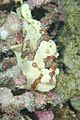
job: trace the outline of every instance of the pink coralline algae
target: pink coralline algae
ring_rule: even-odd
[[[11,91],[11,90],[5,87],[1,88],[0,89],[0,103],[2,107],[3,110],[8,110],[10,109],[19,110],[19,111],[24,108],[28,109],[28,111],[32,111],[31,112],[36,110],[37,109],[41,108],[43,109],[47,103],[52,103],[50,102],[54,101],[54,97],[52,97],[52,99],[49,98],[51,97],[46,94],[44,94],[32,91],[27,91],[21,95],[18,95],[14,96]],[[47,117],[49,117],[51,113],[52,116],[52,112],[50,111],[46,111],[48,112],[44,111],[43,113],[45,113],[41,115],[43,116],[41,117],[45,117],[45,114],[49,116]],[[53,92],[51,96],[55,96],[54,95]],[[42,113],[42,112],[41,112],[37,113],[40,115],[40,113]],[[43,120],[45,119],[41,119],[39,120]],[[56,100],[57,102],[57,99]]]
[[[15,66],[14,66],[10,69],[8,69],[2,73],[1,71],[0,76],[0,84],[5,83],[3,82],[7,83],[5,84],[9,86],[10,84],[10,87],[15,88],[13,87],[17,87],[22,88],[23,86],[26,82],[27,81],[25,75],[23,75],[23,73]]]
[[[6,21],[1,27],[0,30],[1,39],[6,39],[7,37],[16,35],[21,29],[20,21],[17,15],[12,12],[12,13],[7,16]]]
[[[9,3],[9,0],[0,0],[0,4],[2,5],[3,4]]]
[[[49,92],[45,95],[49,96],[47,98],[49,102],[49,100],[53,102],[54,105],[56,105],[60,103],[61,103],[61,98],[59,94],[55,92]]]
[[[35,101],[37,108],[40,108],[41,107],[42,109],[47,102],[47,98],[46,100],[47,96],[45,94],[41,93],[41,94],[37,92],[35,94],[36,98],[35,96]]]
[[[22,43],[22,34],[23,33],[19,32],[17,33],[15,39],[16,37],[16,43],[18,44]]]
[[[50,110],[47,110],[43,111],[37,111],[36,113],[38,117],[38,120],[53,120],[54,119],[54,115],[52,111]]]

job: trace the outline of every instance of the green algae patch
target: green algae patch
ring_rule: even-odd
[[[79,86],[80,88],[80,12],[79,5],[80,5],[79,1],[68,0],[65,2],[63,2],[64,6],[65,18],[64,26],[60,31],[60,33],[58,37],[57,37],[59,41],[64,48],[62,56],[59,60],[63,62],[68,69],[67,68],[67,73],[64,72],[64,71],[60,73],[57,83],[57,85],[56,89],[61,93],[63,100],[66,99],[68,99],[79,91],[80,90]]]

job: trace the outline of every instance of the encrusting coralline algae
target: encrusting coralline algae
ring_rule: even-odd
[[[15,0],[16,4],[15,5],[14,0],[9,2],[5,0],[0,2],[0,56],[0,94],[1,92],[0,99],[0,120],[8,119],[13,120],[13,119],[18,120],[18,119],[23,120],[28,119],[32,120],[55,119],[59,120],[60,119],[72,119],[70,120],[80,119],[79,113],[80,109],[80,104],[79,106],[80,100],[80,82],[79,67],[80,69],[79,60],[80,55],[79,52],[79,25],[80,27],[79,20],[80,17],[79,12],[79,1],[72,0],[66,1],[55,0],[51,1],[45,0],[28,0],[23,3],[23,0]],[[5,4],[6,8],[4,8],[4,1],[9,3]],[[10,6],[6,11],[7,5]],[[18,3],[21,2],[21,5]]]

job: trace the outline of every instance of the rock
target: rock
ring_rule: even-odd
[[[15,15],[17,14],[13,12],[9,14],[6,18],[6,22],[1,26],[0,31],[0,39],[6,40],[7,37],[16,35],[21,29],[20,21],[17,15]]]
[[[50,110],[47,110],[43,111],[37,111],[36,113],[38,117],[38,120],[53,120],[54,119],[54,115],[52,111]]]
[[[72,107],[76,110],[80,111],[80,95],[78,96],[74,96],[76,97],[71,98],[70,102],[71,102]]]

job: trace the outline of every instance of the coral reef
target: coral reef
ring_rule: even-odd
[[[0,3],[0,120],[14,120],[12,119],[19,120],[80,120],[80,41],[79,43],[80,37],[80,0],[66,0],[68,1],[60,0],[26,0],[24,3],[24,0],[1,0]]]
[[[49,94],[45,94],[32,91],[27,91],[21,95],[16,95],[14,96],[11,91],[12,90],[5,87],[1,87],[0,90],[0,94],[1,92],[0,97],[1,109],[6,111],[11,109],[15,109],[15,110],[19,111],[24,108],[28,109],[28,111],[35,111],[37,109],[42,108],[42,109],[46,107],[44,106],[48,104],[46,103],[52,103],[53,101],[56,105],[61,102],[60,97],[57,93],[51,92]],[[55,101],[55,95],[56,97],[57,95],[56,99],[57,98]],[[58,100],[57,102],[56,104],[56,100]],[[50,94],[52,95],[49,95]]]

